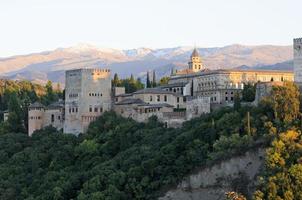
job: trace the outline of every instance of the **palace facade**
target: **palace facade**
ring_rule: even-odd
[[[287,71],[280,71],[272,70],[268,71],[252,70],[209,70],[203,64],[197,49],[195,48],[191,55],[186,69],[175,71],[171,76],[167,85],[159,86],[155,88],[147,88],[128,94],[125,93],[125,88],[119,87],[112,87],[111,82],[110,69],[78,69],[66,71],[65,98],[65,102],[61,102],[48,106],[37,103],[30,105],[28,112],[28,132],[30,136],[34,131],[50,125],[58,129],[63,129],[64,133],[78,134],[85,133],[90,123],[107,111],[112,110],[124,117],[133,119],[139,122],[146,122],[151,116],[155,116],[168,127],[177,127],[181,126],[183,122],[209,112],[217,107],[233,105],[235,93],[241,94],[245,84],[268,83],[272,86],[274,82],[294,81],[294,73]],[[295,66],[302,66],[298,57],[295,62]],[[264,86],[260,85],[257,90],[263,93]],[[298,73],[297,80],[300,80]]]

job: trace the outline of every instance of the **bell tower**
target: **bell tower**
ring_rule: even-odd
[[[194,72],[198,72],[204,69],[201,59],[200,55],[199,54],[197,49],[195,47],[190,57],[190,59],[188,63],[189,67],[189,69],[193,71]]]

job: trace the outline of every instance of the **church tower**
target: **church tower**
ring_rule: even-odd
[[[188,62],[189,68],[193,72],[198,72],[204,69],[201,59],[200,55],[199,54],[197,49],[195,47],[190,57],[190,61]]]

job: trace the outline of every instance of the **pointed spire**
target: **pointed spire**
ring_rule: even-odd
[[[196,47],[195,47],[191,55],[191,59],[193,57],[200,57],[200,56]]]

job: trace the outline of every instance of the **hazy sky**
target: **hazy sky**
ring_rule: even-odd
[[[60,47],[67,47],[82,43],[89,43],[97,46],[124,49],[142,47],[156,48],[182,46],[198,46],[202,47],[221,46],[237,43],[250,45],[265,44],[291,45],[293,37],[302,37],[302,0],[106,0],[0,0],[0,57],[50,50]]]

